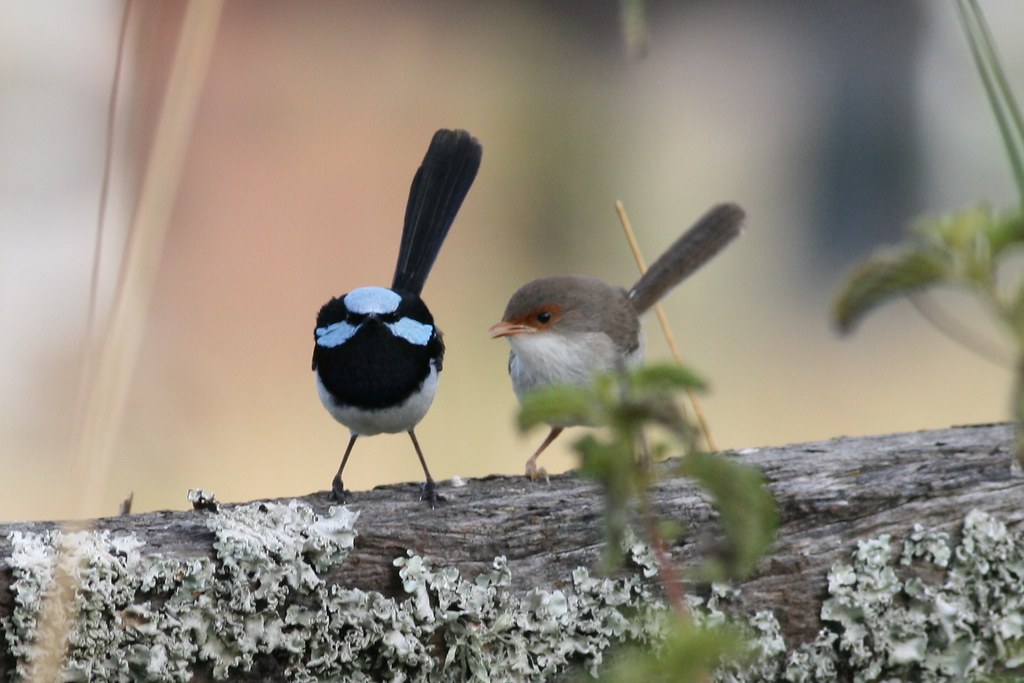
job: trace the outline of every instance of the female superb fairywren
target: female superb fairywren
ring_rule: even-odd
[[[390,288],[372,286],[360,288],[326,302],[317,315],[312,363],[320,399],[330,414],[351,432],[339,469],[332,482],[332,497],[342,503],[346,494],[341,477],[358,436],[408,432],[426,477],[421,496],[433,506],[439,497],[413,429],[427,413],[435,394],[444,353],[443,338],[420,294],[432,266],[453,221],[476,176],[483,152],[479,142],[464,130],[437,130],[412,182],[396,268]]]
[[[715,255],[739,234],[744,215],[743,209],[734,204],[720,204],[711,209],[659,257],[629,291],[605,283],[597,278],[581,276],[554,276],[531,281],[515,291],[508,303],[501,321],[489,328],[492,338],[505,337],[511,346],[509,370],[514,390],[519,400],[534,390],[556,384],[588,384],[596,373],[639,364],[642,360],[644,348],[639,316],[656,304],[666,293]],[[556,424],[526,463],[526,476],[533,480],[547,476],[536,464],[538,457],[569,424]]]

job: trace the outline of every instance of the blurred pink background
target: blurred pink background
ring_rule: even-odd
[[[647,2],[651,49],[641,60],[625,54],[615,2],[227,2],[165,247],[142,355],[98,510],[76,510],[68,467],[77,357],[84,323],[109,91],[122,6],[116,3],[0,3],[0,508],[0,520],[108,514],[133,490],[136,511],[186,507],[185,490],[202,486],[224,501],[299,495],[328,488],[348,435],[319,405],[310,368],[314,316],[324,301],[358,286],[391,282],[409,183],[435,128],[468,128],[485,146],[482,169],[423,292],[449,347],[438,398],[417,432],[435,478],[519,472],[544,432],[519,435],[514,426],[516,403],[506,373],[507,345],[486,335],[515,287],[540,275],[577,272],[629,286],[637,275],[611,205],[623,200],[649,261],[712,203],[735,199],[749,211],[746,235],[663,302],[688,362],[712,381],[703,406],[719,446],[733,448],[1007,419],[1011,375],[935,332],[903,301],[880,310],[846,340],[831,329],[828,310],[844,271],[877,245],[898,240],[912,220],[985,201],[1002,207],[1016,202],[1008,166],[951,2]],[[107,304],[153,115],[178,26],[173,4],[139,13],[133,25],[103,280]],[[360,439],[345,474],[354,491],[422,476],[405,435]],[[982,1],[1018,95],[1024,93],[1023,15],[1014,0]],[[954,293],[936,300],[993,340],[999,333],[966,297]],[[575,432],[562,437],[540,460],[551,473],[571,468]],[[653,317],[647,321],[649,360],[670,358]]]

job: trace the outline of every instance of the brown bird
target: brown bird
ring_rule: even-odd
[[[532,391],[555,384],[588,384],[596,373],[639,364],[643,359],[644,345],[639,316],[655,305],[665,294],[709,260],[739,234],[745,213],[737,204],[725,203],[714,206],[658,258],[630,290],[610,285],[597,278],[577,275],[545,277],[524,284],[510,298],[501,321],[489,328],[492,338],[505,337],[511,346],[509,370],[515,393],[520,401]],[[534,480],[545,475],[536,463],[539,456],[569,424],[553,424],[548,435],[526,463],[526,476]]]

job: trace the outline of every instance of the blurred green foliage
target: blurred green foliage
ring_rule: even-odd
[[[589,387],[554,386],[525,397],[518,422],[523,430],[542,423],[582,423],[602,427],[578,439],[573,446],[581,457],[581,473],[600,483],[606,497],[605,518],[605,566],[609,572],[620,567],[627,538],[634,532],[646,541],[658,559],[658,574],[673,613],[666,625],[665,638],[657,653],[630,650],[617,657],[605,680],[700,681],[722,662],[743,652],[741,637],[727,627],[700,628],[688,616],[677,570],[665,548],[686,531],[679,520],[657,517],[649,492],[660,476],[688,476],[707,493],[716,508],[722,535],[722,552],[685,573],[690,580],[706,583],[715,580],[742,578],[752,572],[759,557],[770,548],[777,526],[776,504],[759,471],[723,453],[699,453],[696,448],[699,431],[678,405],[684,391],[704,389],[704,382],[696,374],[677,365],[655,365],[599,375]],[[667,467],[652,468],[651,463],[670,454],[683,456]],[[648,437],[656,432],[660,438],[649,446]]]
[[[743,639],[739,632],[725,626],[713,627],[696,627],[688,619],[675,618],[667,626],[666,635],[656,657],[647,651],[633,648],[619,653],[600,677],[601,683],[678,683],[710,680],[713,671],[718,668],[724,659],[735,660],[743,657],[746,652]]]
[[[833,318],[841,332],[848,332],[870,311],[885,302],[898,297],[910,296],[929,288],[942,285],[965,289],[974,295],[1001,324],[1014,346],[1016,383],[1012,405],[1019,428],[1024,422],[1024,283],[1019,266],[1015,270],[1011,257],[1024,243],[1024,120],[1003,71],[990,32],[976,0],[957,0],[956,4],[967,38],[1001,135],[1020,198],[1020,206],[1000,212],[984,205],[962,210],[945,217],[921,220],[904,244],[877,251],[853,269],[840,289],[834,304]],[[1018,456],[1024,463],[1024,440],[1018,427]]]
[[[1024,289],[1019,281],[1012,287],[1001,286],[1001,266],[1012,247],[1024,244],[1024,215],[1019,211],[998,213],[987,207],[976,207],[945,217],[921,221],[913,234],[904,244],[880,250],[854,268],[841,289],[834,306],[834,319],[841,331],[848,332],[872,309],[893,298],[910,295],[934,285],[962,286],[975,293],[1007,327],[1015,338],[1024,342]]]

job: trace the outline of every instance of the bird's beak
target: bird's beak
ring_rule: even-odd
[[[526,333],[532,333],[536,331],[534,328],[524,324],[518,324],[505,321],[502,321],[492,326],[489,330],[490,336],[494,338],[514,336]]]

